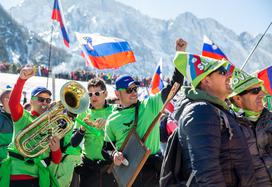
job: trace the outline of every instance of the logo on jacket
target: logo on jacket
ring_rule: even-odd
[[[130,126],[133,122],[133,120],[127,123],[124,123],[122,124],[128,127],[130,127]]]

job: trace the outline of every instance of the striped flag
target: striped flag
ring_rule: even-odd
[[[161,91],[164,87],[164,86],[162,78],[162,58],[160,58],[160,60],[158,64],[155,72],[152,79],[150,87],[150,94],[155,94]]]
[[[57,20],[55,21],[59,22],[63,38],[65,46],[66,45],[69,49],[69,45],[70,41],[68,36],[67,31],[65,27],[64,18],[62,17],[63,13],[62,15],[61,3],[60,5],[59,0],[55,0],[54,3],[54,5],[52,13],[52,20]]]
[[[118,68],[126,64],[135,62],[136,61],[134,55],[134,54],[129,45],[128,42],[122,39],[102,36],[98,34],[86,34],[76,33],[76,36],[82,50],[83,54],[80,54],[85,58],[87,62],[86,64],[94,67],[98,69],[107,69]]]
[[[224,59],[228,60],[228,58],[226,56],[216,44],[215,46],[215,43],[211,41],[208,37],[204,35],[203,39],[203,43],[202,56],[204,56],[220,60]]]
[[[267,90],[270,95],[272,95],[272,66],[270,66],[266,68],[258,73],[257,76],[259,79],[263,80],[264,86],[266,90]]]
[[[229,62],[226,68],[228,72],[232,73],[234,70],[235,66],[231,63],[230,63],[228,59],[221,49],[212,41],[206,36],[204,35],[203,39],[203,43],[202,56],[204,56],[212,58],[219,60],[225,59],[226,60]]]

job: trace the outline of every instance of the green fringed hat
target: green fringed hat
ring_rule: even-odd
[[[192,85],[195,89],[202,79],[203,79],[208,75],[217,69],[222,66],[225,66],[227,63],[227,61],[222,61],[206,57],[199,55],[192,54],[184,52],[177,52],[175,57],[174,60],[175,67],[183,74]]]
[[[231,87],[233,91],[229,96],[229,97],[233,97],[233,96],[237,95],[250,87],[259,83],[262,83],[262,81],[257,78],[258,77],[252,76],[241,70],[237,68],[235,68],[232,75],[231,82]]]

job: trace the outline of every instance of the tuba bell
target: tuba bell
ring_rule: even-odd
[[[79,114],[83,112],[88,109],[89,105],[89,97],[86,89],[80,84],[74,81],[70,81],[62,86],[60,93],[60,101],[56,102],[56,104],[51,107],[37,118],[29,125],[22,130],[15,138],[15,144],[17,149],[23,156],[32,158],[38,156],[44,152],[49,148],[49,137],[56,136],[60,139],[64,137],[73,127],[73,123],[68,116],[64,113],[65,109],[75,114]]]

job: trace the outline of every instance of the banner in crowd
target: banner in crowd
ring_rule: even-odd
[[[82,50],[82,55],[87,61],[86,65],[90,66],[90,65],[98,69],[113,69],[118,68],[126,64],[136,62],[135,57],[133,52],[127,41],[126,41],[122,39],[110,37],[106,37],[98,34],[86,34],[76,33],[76,36]]]
[[[158,64],[155,72],[152,79],[150,87],[150,94],[155,94],[161,91],[164,87],[164,86],[162,78],[162,58],[160,58],[160,60]]]
[[[65,46],[66,45],[69,49],[69,44],[70,42],[67,32],[65,25],[64,17],[62,17],[63,13],[62,15],[61,3],[60,5],[59,0],[55,0],[54,3],[52,14],[52,20],[57,20],[55,21],[59,22],[63,38]]]
[[[272,95],[272,66],[270,66],[266,68],[265,69],[260,71],[257,75],[259,79],[263,80],[265,89],[267,90],[270,95]]]

